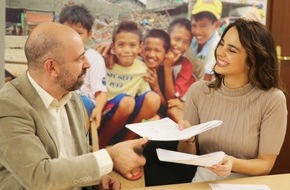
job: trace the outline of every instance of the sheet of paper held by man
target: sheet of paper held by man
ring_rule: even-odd
[[[264,185],[250,184],[209,184],[209,186],[210,186],[212,190],[271,190],[268,186]]]
[[[146,122],[130,124],[126,124],[126,127],[142,137],[148,137],[150,141],[151,140],[162,141],[168,141],[183,140],[188,139],[194,136],[203,132],[221,125],[222,121],[218,120],[214,120],[196,125],[185,129],[183,130],[179,130],[178,125],[178,124],[174,122],[174,121],[167,117],[162,119],[154,121],[150,121]]]
[[[196,155],[190,154],[174,151],[158,148],[157,150],[156,148],[157,155],[160,161],[172,162],[177,163],[190,165],[205,166],[210,166],[214,165],[218,163],[222,160],[225,155],[225,153],[221,151],[211,153],[202,155]]]

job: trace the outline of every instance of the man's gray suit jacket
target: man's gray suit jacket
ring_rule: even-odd
[[[89,149],[88,140],[86,136],[85,117],[84,107],[76,93],[72,91],[72,97],[65,106],[71,130],[79,156],[71,158],[59,158],[60,147],[57,136],[51,121],[54,120],[49,115],[39,95],[33,87],[25,73],[14,80],[5,84],[0,91],[0,189],[14,190],[23,189],[43,190],[46,189],[70,189],[74,186],[88,186],[99,183],[100,179],[98,164],[92,153],[88,153]]]

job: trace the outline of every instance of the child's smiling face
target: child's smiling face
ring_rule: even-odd
[[[170,48],[171,52],[175,55],[181,55],[186,52],[186,51],[189,47],[192,39],[192,36],[191,31],[182,26],[178,25],[175,25],[172,29],[171,33],[169,34],[170,38],[171,46]]]
[[[114,52],[118,60],[117,63],[122,66],[130,66],[137,57],[140,50],[140,39],[139,35],[134,33],[128,32],[122,32],[118,34],[117,33],[115,40],[115,41],[112,45],[112,49]]]
[[[219,22],[213,22],[209,19],[205,17],[205,18],[200,19],[197,21],[192,21],[192,31],[194,31],[194,35],[199,45],[204,45],[212,36],[219,27]]]
[[[144,61],[148,67],[148,68],[153,69],[154,69],[158,68],[160,64],[164,61],[166,53],[166,50],[164,46],[164,42],[162,39],[150,37],[145,40],[143,49],[142,53],[143,55]]]

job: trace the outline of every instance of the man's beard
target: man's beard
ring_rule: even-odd
[[[69,85],[67,84],[70,83],[66,80],[61,80],[60,78],[59,82],[60,80],[60,86],[68,91],[73,91],[77,90],[83,85],[84,81],[84,76],[86,73],[86,69],[84,69],[80,75],[79,74],[78,78],[73,84]],[[68,73],[64,73],[66,74],[63,76],[67,78],[65,79],[72,78],[70,74],[71,73],[66,72]]]
[[[66,90],[70,91],[74,91],[77,90],[83,85],[84,81],[83,79],[81,80],[79,80],[74,83],[71,87]]]

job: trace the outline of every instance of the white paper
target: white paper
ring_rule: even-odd
[[[244,184],[209,184],[212,190],[271,190],[268,186],[264,185],[260,185]]]
[[[218,120],[215,120],[207,122],[187,128],[183,130],[179,130],[178,125],[178,124],[174,122],[174,121],[167,117],[159,120],[140,123],[128,124],[126,124],[126,127],[142,137],[148,137],[150,141],[151,140],[162,141],[166,141],[183,140],[191,138],[191,137],[218,126],[222,124],[222,121]]]
[[[215,152],[209,154],[201,155],[196,155],[184,153],[173,151],[162,149],[158,148],[157,150],[156,148],[157,154],[157,155],[160,161],[172,162],[177,163],[190,165],[207,166],[211,166],[218,163],[222,160],[225,155],[225,153],[221,151]]]

